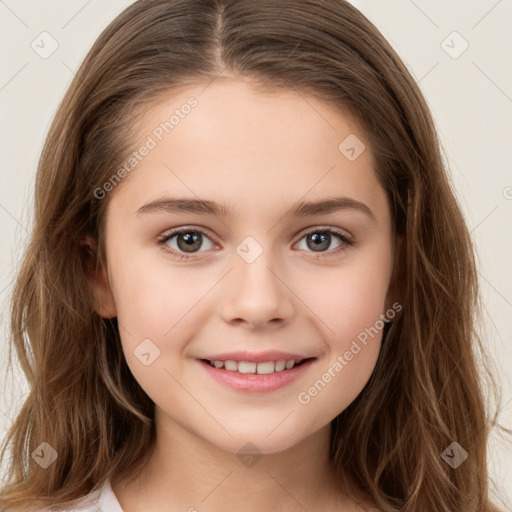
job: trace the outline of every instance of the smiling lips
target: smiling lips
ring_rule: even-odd
[[[252,361],[217,360],[217,363],[225,367],[217,367],[208,360],[204,359],[198,361],[207,374],[217,382],[238,392],[261,393],[271,392],[284,387],[298,379],[307,372],[309,368],[314,362],[316,358],[305,358],[295,365],[295,360],[262,361],[258,363]],[[284,362],[285,368],[281,370],[276,370],[276,367],[281,368]],[[286,368],[286,362],[290,362],[291,368]],[[226,369],[225,365],[229,367],[232,365],[233,370]]]
[[[245,351],[234,352],[212,355],[199,359],[203,366],[212,377],[219,382],[237,390],[257,392],[271,391],[277,389],[298,378],[316,358],[296,354],[277,351],[268,351],[257,353],[252,353]]]

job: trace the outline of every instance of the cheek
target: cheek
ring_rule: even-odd
[[[327,356],[308,383],[308,387],[303,389],[297,398],[299,403],[330,418],[334,418],[353,402],[363,389],[373,373],[380,351],[383,323],[380,316],[384,311],[385,290],[383,285],[375,280],[367,273],[360,274],[356,272],[339,272],[337,278],[340,284],[332,283],[337,279],[330,279],[328,291],[309,296],[317,317],[316,325],[321,331]]]
[[[355,259],[327,272],[318,273],[303,285],[302,295],[310,308],[320,320],[326,331],[326,337],[332,340],[342,348],[346,343],[359,335],[362,331],[375,325],[385,311],[385,302],[388,288],[391,265],[390,259],[384,254],[380,255],[376,253],[370,257],[356,261]]]
[[[179,393],[179,389],[166,371],[172,369],[177,370],[189,343],[207,321],[208,305],[207,295],[218,280],[218,276],[209,271],[181,271],[174,266],[145,261],[142,253],[138,257],[118,259],[112,277],[116,284],[115,295],[121,341],[126,361],[136,379],[150,397],[154,399],[152,393],[162,389]]]
[[[142,252],[136,257],[126,257],[112,258],[112,279],[115,284],[115,298],[120,336],[126,361],[132,373],[141,386],[154,402],[163,399],[157,395],[161,391],[178,397],[180,389],[165,370],[175,367],[194,330],[197,326],[197,313],[200,309],[200,299],[212,286],[207,279],[196,278],[192,273],[180,272],[165,265],[156,265],[144,260],[144,256]]]
[[[172,329],[180,327],[176,324],[193,309],[210,287],[208,278],[200,273],[188,272],[181,272],[174,267],[145,261],[143,256],[131,259],[121,257],[114,265],[113,280],[116,284],[115,291],[115,299],[118,312],[118,319],[125,324],[127,330],[135,332],[139,335],[148,336],[152,335],[161,338]]]

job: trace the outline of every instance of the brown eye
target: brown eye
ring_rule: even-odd
[[[205,239],[210,243],[210,247],[206,247],[206,249],[212,248],[214,244],[209,239],[206,234],[199,230],[191,229],[182,229],[180,230],[175,230],[165,236],[159,243],[166,246],[174,252],[180,254],[193,254],[197,252],[201,252],[199,248],[204,247]]]
[[[301,240],[306,240],[305,247],[306,252],[315,252],[319,253],[328,252],[336,253],[345,249],[352,244],[351,240],[344,233],[331,229],[317,229],[306,234]],[[333,247],[330,246],[335,238],[342,241]]]
[[[188,233],[180,234],[176,235],[177,245],[180,250],[187,252],[194,252],[200,248],[202,244],[202,234],[195,232],[186,232]]]
[[[306,243],[308,247],[315,251],[319,250],[320,251],[328,249],[331,243],[331,234],[323,232],[316,233],[310,234],[306,236]]]

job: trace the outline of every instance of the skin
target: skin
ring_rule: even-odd
[[[242,79],[219,79],[205,88],[205,83],[168,96],[146,112],[136,131],[140,143],[192,95],[200,102],[139,164],[110,194],[106,222],[107,269],[96,281],[97,310],[105,317],[117,316],[125,358],[135,378],[155,404],[157,445],[146,471],[129,484],[122,482],[113,489],[125,512],[173,510],[211,512],[238,511],[371,510],[359,508],[334,486],[328,466],[330,422],[358,396],[374,370],[383,336],[379,333],[307,404],[298,403],[298,394],[311,386],[348,349],[359,334],[378,320],[393,303],[391,289],[394,249],[391,213],[385,192],[377,180],[371,149],[364,133],[347,117],[317,99],[290,91],[261,92]],[[233,390],[214,381],[201,367],[196,358],[215,353],[245,349],[257,352],[274,349],[317,357],[313,364],[301,378],[274,392],[256,394]],[[229,205],[235,213],[233,217],[161,211],[137,215],[139,207],[165,196],[207,199]],[[376,218],[349,209],[306,217],[282,218],[298,201],[315,201],[345,195],[367,205]],[[172,256],[155,240],[171,229],[185,226],[207,231],[201,244],[188,261]],[[330,227],[350,234],[355,242],[338,255],[333,252],[344,243],[334,234],[318,252],[306,235]],[[350,133],[366,143],[366,150],[354,161],[349,161],[337,148]],[[235,251],[248,235],[255,239],[264,252],[250,264]],[[134,352],[143,339],[150,339],[161,353],[150,365],[144,366]],[[262,457],[249,468],[236,455],[250,441]],[[179,254],[178,235],[166,243]]]

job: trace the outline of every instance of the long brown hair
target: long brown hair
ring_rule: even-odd
[[[332,423],[332,470],[339,484],[361,494],[382,511],[495,512],[501,510],[490,502],[486,454],[489,432],[496,422],[487,409],[483,385],[490,381],[496,399],[496,382],[477,329],[480,307],[474,247],[443,163],[440,144],[429,109],[415,81],[388,42],[365,16],[344,0],[138,0],[121,13],[99,36],[69,87],[52,124],[39,163],[36,182],[34,226],[13,293],[11,315],[12,342],[31,389],[6,438],[1,457],[11,445],[8,478],[0,493],[0,506],[32,508],[68,503],[99,487],[108,478],[114,483],[139,471],[151,455],[155,440],[154,404],[137,383],[124,360],[116,319],[103,319],[95,310],[90,284],[91,257],[98,270],[104,262],[103,226],[109,194],[102,200],[93,192],[105,184],[130,153],[137,116],[160,98],[193,83],[209,83],[223,73],[248,79],[265,89],[280,88],[314,96],[350,114],[362,125],[375,158],[377,175],[392,205],[395,233],[403,239],[398,255],[395,287],[403,310],[385,330],[385,337],[374,373],[360,395]],[[455,469],[440,455],[456,441],[468,454],[467,459]],[[36,462],[37,449],[58,456],[46,469]],[[89,254],[83,238],[95,239],[98,249]],[[479,374],[479,354],[485,373]]]

